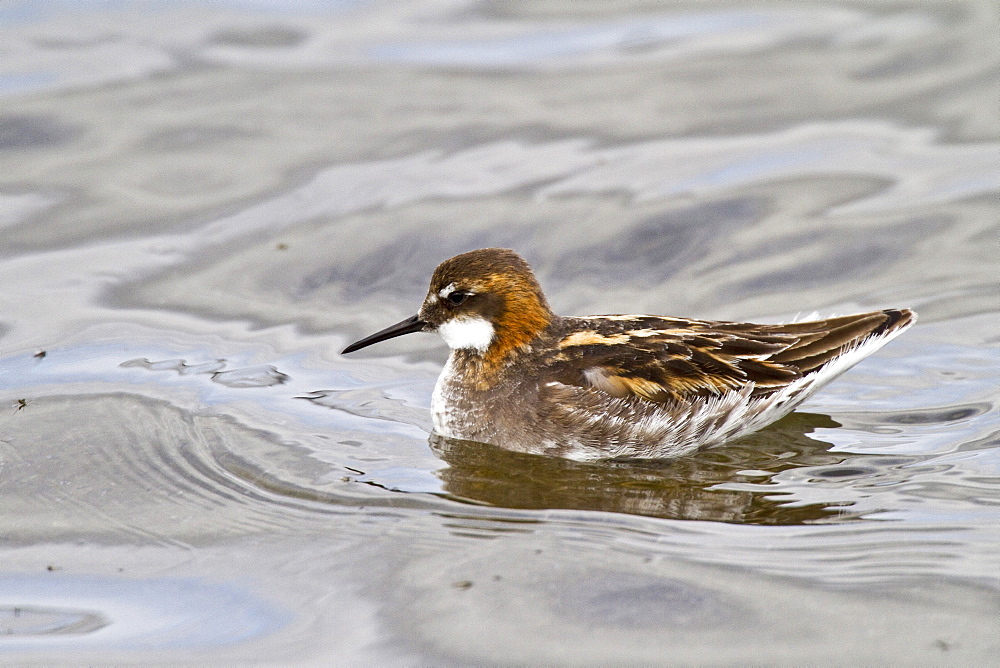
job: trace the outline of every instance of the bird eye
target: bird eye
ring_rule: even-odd
[[[459,305],[463,303],[470,295],[470,293],[459,291],[453,291],[447,295],[448,301],[455,305]]]

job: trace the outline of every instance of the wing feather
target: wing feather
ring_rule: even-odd
[[[823,367],[863,341],[910,325],[913,315],[904,308],[783,325],[766,325],[659,318],[652,316],[613,316],[564,319],[566,331],[545,361],[547,376],[564,384],[594,388],[616,397],[635,396],[654,402],[681,401],[727,393],[753,383],[753,394],[770,394]]]

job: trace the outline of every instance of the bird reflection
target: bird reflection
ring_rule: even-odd
[[[717,447],[671,460],[613,460],[601,462],[581,462],[513,452],[495,446],[432,435],[430,444],[434,452],[450,466],[439,472],[447,494],[456,500],[519,509],[572,509],[605,511],[665,518],[766,525],[789,525],[850,520],[842,506],[823,504],[783,504],[779,490],[767,489],[770,478],[784,470],[801,467],[831,466],[858,456],[829,452],[830,444],[806,436],[817,428],[839,427],[838,423],[823,414],[793,413],[765,430]]]

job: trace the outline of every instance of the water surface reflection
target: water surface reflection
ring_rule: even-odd
[[[831,444],[809,437],[814,429],[840,426],[824,414],[795,413],[765,430],[726,445],[672,460],[617,460],[589,463],[511,452],[495,446],[431,436],[431,447],[450,467],[439,472],[446,493],[457,500],[518,509],[554,508],[605,511],[674,519],[701,520],[763,525],[790,525],[838,522],[857,518],[846,503],[830,502],[822,503],[794,502],[773,478],[785,470],[812,467],[833,479],[855,477],[873,469],[867,461],[878,457],[831,452]]]

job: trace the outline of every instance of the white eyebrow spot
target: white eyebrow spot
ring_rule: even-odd
[[[461,318],[449,320],[441,324],[437,330],[448,346],[452,349],[473,349],[484,352],[488,349],[493,340],[495,334],[493,325],[483,318],[475,317],[473,318]]]
[[[453,282],[441,289],[438,294],[442,299],[447,298],[449,294],[453,292],[457,288],[456,284]]]

